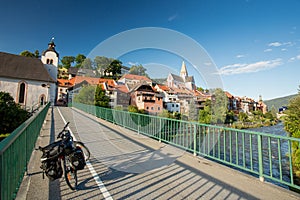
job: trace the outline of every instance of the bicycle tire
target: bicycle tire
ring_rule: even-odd
[[[74,145],[77,146],[78,146],[82,149],[85,156],[85,159],[86,161],[89,160],[90,156],[90,152],[88,148],[84,145],[85,144],[79,141],[74,141]]]
[[[67,157],[65,157],[64,160],[64,174],[65,180],[67,184],[71,190],[76,190],[77,188],[78,179],[77,176],[77,170],[70,166],[70,161],[66,159],[70,159]]]

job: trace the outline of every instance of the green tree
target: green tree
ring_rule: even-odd
[[[104,76],[105,75],[104,72],[114,60],[115,59],[104,57],[106,56],[97,56],[94,58],[94,62],[95,64],[97,69],[101,76]]]
[[[113,60],[115,61],[111,62],[107,69],[103,72],[106,74],[111,74],[113,78],[115,78],[116,79],[118,74],[121,74],[122,62],[118,60]]]
[[[243,122],[243,123],[248,121],[248,115],[246,113],[242,112],[241,111],[238,115],[239,121]]]
[[[198,119],[200,120],[198,120],[200,123],[209,124],[211,123],[211,100],[206,100],[205,104],[204,109],[199,111],[199,115]]]
[[[88,85],[84,85],[80,90],[80,92],[74,96],[74,102],[79,103],[87,104],[90,105],[94,105],[95,99],[95,94],[96,86]]]
[[[226,116],[227,111],[228,99],[225,93],[222,89],[218,88],[212,91],[213,93],[213,97],[211,109],[211,117],[212,123],[216,124],[223,123],[225,122]]]
[[[84,60],[80,65],[81,68],[88,69],[93,69],[93,63],[91,59],[89,58],[88,58]]]
[[[227,111],[225,122],[227,124],[232,124],[235,120],[235,115],[233,111],[229,111],[228,113]]]
[[[39,52],[38,50],[35,50],[34,55],[37,59],[38,58],[40,57]]]
[[[35,54],[27,50],[24,51],[20,53],[21,56],[32,57],[36,57]]]
[[[137,113],[139,112],[137,107],[132,105],[129,105],[127,109],[128,109],[128,112]]]
[[[65,56],[61,59],[62,67],[69,69],[71,66],[73,62],[74,64],[75,58],[74,56],[73,56]]]
[[[288,109],[286,112],[287,116],[285,118],[284,123],[285,129],[289,134],[290,132],[291,137],[298,138],[300,138],[300,93],[298,93],[298,94],[295,98],[291,99],[288,105]],[[294,181],[296,181],[300,184],[300,153],[299,142],[293,142],[292,145],[292,154],[293,172],[296,176]]]
[[[0,92],[0,134],[4,134],[13,132],[15,129],[29,118],[29,113],[21,108],[20,105],[16,104],[14,101],[13,97],[11,97],[9,93],[4,92]]]
[[[75,67],[80,68],[83,62],[84,62],[86,58],[87,57],[82,54],[78,54],[75,58],[76,65],[75,66]]]
[[[106,92],[99,84],[96,88],[95,97],[95,105],[98,106],[103,107],[107,107],[108,109],[109,105],[110,99],[106,94]]]
[[[129,69],[129,74],[133,74],[137,75],[144,76],[148,77],[148,74],[146,72],[147,68],[146,70],[141,64],[139,65],[135,65],[131,66],[130,71]]]

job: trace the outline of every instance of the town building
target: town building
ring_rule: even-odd
[[[49,70],[48,66],[45,66],[40,59],[0,52],[0,91],[7,92],[14,98],[15,102],[21,105],[24,109],[31,110],[38,106],[50,101],[54,104],[56,93],[56,79],[54,75],[51,75],[51,69]],[[50,62],[48,60],[50,66]],[[53,63],[55,61],[51,61]]]

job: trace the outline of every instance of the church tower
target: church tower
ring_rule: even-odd
[[[58,67],[59,55],[56,51],[55,48],[54,38],[52,38],[50,42],[48,44],[48,49],[44,50],[42,54],[41,61],[45,64],[50,65],[54,65],[52,66]]]
[[[55,82],[57,82],[58,69],[59,55],[56,51],[55,48],[54,38],[53,37],[49,43],[48,42],[48,47],[42,54],[41,60],[49,74]],[[49,98],[48,100],[54,105],[57,95],[57,87],[56,83],[53,83],[54,84],[49,84]]]
[[[180,74],[180,75],[183,79],[185,82],[187,77],[188,77],[188,74],[185,63],[183,60],[181,69]]]

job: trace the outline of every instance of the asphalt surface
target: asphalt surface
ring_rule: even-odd
[[[256,178],[194,155],[157,141],[108,122],[98,119],[91,115],[82,112],[78,110],[65,107],[55,107],[50,109],[36,146],[44,146],[55,140],[57,134],[64,126],[64,120],[70,122],[70,128],[76,139],[85,143],[91,151],[92,157],[85,169],[78,172],[79,184],[77,191],[70,190],[66,184],[64,178],[50,182],[47,178],[43,179],[39,166],[41,153],[37,151],[33,151],[27,174],[24,178],[16,199],[141,199],[276,199],[300,199],[300,195],[269,183],[261,182]]]

